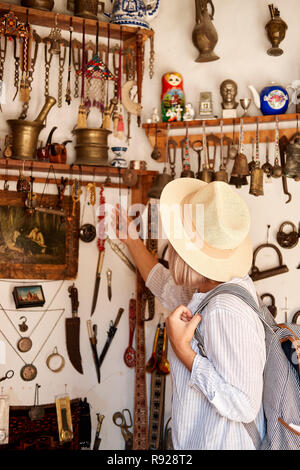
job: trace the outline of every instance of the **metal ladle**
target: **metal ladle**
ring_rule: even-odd
[[[157,364],[157,355],[156,351],[157,349],[157,345],[160,327],[160,323],[158,323],[156,330],[154,341],[152,354],[145,366],[145,370],[150,373],[152,373],[154,370]]]

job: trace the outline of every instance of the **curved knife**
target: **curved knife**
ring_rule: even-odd
[[[82,361],[80,351],[80,347],[79,343],[80,339],[80,319],[78,316],[78,308],[79,304],[78,297],[78,291],[74,284],[68,288],[69,294],[70,299],[71,297],[72,313],[72,318],[66,318],[65,324],[66,326],[66,338],[67,350],[70,361],[74,367],[79,373],[83,374]]]
[[[107,339],[102,351],[99,357],[99,366],[101,366],[107,352],[114,336],[117,330],[117,327],[122,315],[125,309],[121,308],[120,308],[114,323],[111,320],[109,329],[107,333]]]

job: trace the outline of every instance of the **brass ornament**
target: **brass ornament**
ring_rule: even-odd
[[[37,368],[32,364],[25,364],[22,368],[20,372],[21,378],[25,381],[31,381],[35,379],[37,375]]]
[[[32,342],[30,338],[28,337],[22,337],[17,343],[17,347],[20,352],[28,352],[32,347]]]
[[[65,361],[64,357],[60,354],[59,355],[57,347],[55,347],[52,353],[47,357],[46,364],[47,366],[52,372],[57,373],[61,371],[64,367],[65,365]],[[53,360],[57,360],[57,358],[58,358],[60,362],[58,366],[55,368],[53,367],[52,362]]]
[[[279,46],[279,45],[285,37],[288,27],[286,23],[282,19],[280,16],[280,11],[276,7],[274,8],[273,4],[268,5],[271,17],[271,20],[266,24],[265,28],[267,32],[268,38],[273,46],[267,50],[267,54],[273,56],[279,56],[283,54],[283,50]]]

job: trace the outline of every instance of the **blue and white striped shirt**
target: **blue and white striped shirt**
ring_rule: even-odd
[[[199,352],[197,341],[193,338],[191,345],[196,354],[191,372],[181,363],[170,346],[169,353],[172,382],[172,437],[174,450],[243,450],[254,449],[253,443],[243,424],[254,421],[261,437],[265,435],[265,423],[262,405],[263,373],[266,357],[264,328],[256,313],[246,304],[234,295],[226,294],[212,299],[202,312],[202,319],[200,329],[207,357],[203,357]],[[187,305],[193,314],[207,293],[200,293],[180,287],[175,284],[169,271],[160,264],[156,264],[149,274],[146,285],[167,309],[173,310],[180,305]],[[247,289],[257,302],[257,297],[254,284],[248,275],[241,279],[236,278],[231,281]]]

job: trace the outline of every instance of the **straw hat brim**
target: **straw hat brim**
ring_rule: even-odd
[[[182,228],[182,238],[175,237],[171,230],[169,221],[175,204],[181,204],[189,194],[191,194],[204,188],[208,184],[200,180],[192,178],[177,178],[170,183],[163,189],[160,200],[160,213],[162,225],[164,233],[171,244],[182,259],[195,271],[209,279],[221,282],[227,282],[236,277],[240,278],[248,274],[251,268],[253,256],[253,250],[249,233],[245,238],[238,246],[223,258],[210,256],[201,249],[193,247],[192,249],[190,241],[183,227],[182,219],[176,221]]]

